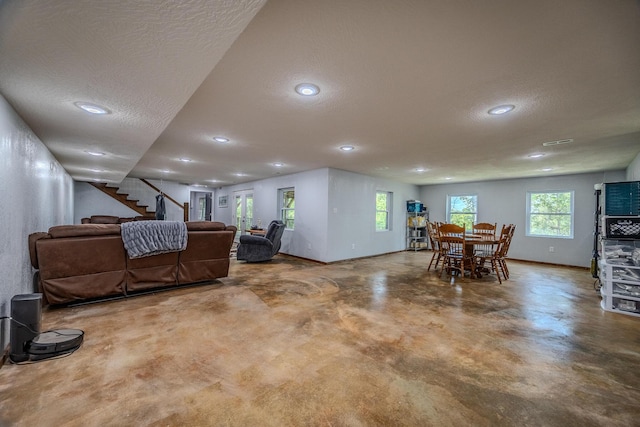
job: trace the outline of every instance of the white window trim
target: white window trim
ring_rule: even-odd
[[[387,195],[387,204],[386,209],[387,217],[387,221],[386,228],[378,230],[376,226],[375,219],[374,215],[374,228],[376,232],[385,232],[392,231],[392,215],[393,197],[393,193],[388,191],[380,190],[376,190],[376,200],[378,193],[383,193]],[[377,207],[374,200],[375,215],[379,212],[384,212],[382,211],[378,211]]]
[[[467,197],[472,196],[476,198],[476,212],[474,212],[474,223],[477,222],[479,208],[478,205],[478,195],[475,193],[461,193],[457,194],[447,194],[446,215],[446,220],[449,224],[451,221],[451,197]],[[472,230],[473,224],[469,224],[468,230]]]
[[[287,187],[278,189],[278,205],[280,213],[280,217],[281,221],[285,224],[285,230],[295,230],[295,208],[286,208],[284,205],[284,193],[288,191],[294,191],[294,202],[295,200],[295,187]],[[286,218],[285,211],[293,211],[294,215],[293,224],[294,222],[293,228],[288,228]]]
[[[525,234],[527,237],[542,238],[569,239],[574,239],[575,215],[574,216],[575,195],[575,190],[545,190],[543,191],[527,191],[526,196],[526,225]],[[571,197],[570,208],[570,213],[562,215],[569,215],[571,219],[570,234],[569,236],[545,235],[535,234],[531,234],[530,229],[530,219],[531,211],[530,213],[531,195],[534,194],[540,194],[542,193],[570,193]]]

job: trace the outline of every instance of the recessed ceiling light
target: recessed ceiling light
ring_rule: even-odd
[[[507,113],[515,109],[515,107],[516,106],[508,104],[510,105],[502,105],[491,108],[488,112],[488,114],[493,115],[502,115]]]
[[[220,143],[225,143],[229,142],[229,139],[225,137],[217,136],[212,138],[214,139],[213,140]]]
[[[443,179],[447,180],[451,180],[454,178],[450,177],[446,177]]]
[[[415,169],[414,168],[415,172],[421,173],[426,171],[426,169],[421,167],[416,168]]]
[[[110,110],[104,107],[94,104],[83,102],[75,102],[74,105],[88,113],[98,115],[110,114],[111,112]]]
[[[106,171],[99,169],[90,169],[91,172],[99,173],[104,172]]]
[[[346,145],[339,147],[340,150],[345,151],[352,151],[356,148],[354,146],[350,145]]]
[[[544,154],[542,153],[536,153],[528,155],[529,158],[539,158],[544,156]]]
[[[553,170],[553,168],[545,168],[541,169],[541,171],[548,172]]]
[[[544,146],[550,146],[566,144],[573,142],[573,139],[562,139],[564,140],[549,141],[542,144]]]
[[[317,95],[320,91],[319,87],[317,85],[309,83],[301,83],[303,84],[299,84],[295,87],[295,91],[299,94],[305,96],[313,96]]]
[[[278,162],[276,162],[272,164],[275,167],[283,167],[284,165],[285,164]]]
[[[234,175],[238,177],[243,177],[247,175],[243,173],[242,173],[234,173]]]
[[[104,156],[105,154],[106,153],[96,151],[86,150],[85,152],[90,155],[95,156]]]
[[[183,162],[192,162],[192,160],[188,158],[180,158],[179,160]]]

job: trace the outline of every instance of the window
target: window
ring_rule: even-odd
[[[294,230],[295,206],[295,192],[294,188],[279,189],[279,201],[281,214],[280,219],[285,223],[285,229]]]
[[[390,209],[392,205],[392,192],[376,191],[376,219],[375,226],[376,231],[385,231],[390,230],[390,222],[391,217],[390,213]]]
[[[526,235],[531,236],[542,237],[573,238],[573,215],[574,191],[547,191],[545,192],[527,192],[527,226]]]
[[[448,195],[447,216],[447,221],[450,223],[456,224],[460,226],[464,226],[467,230],[471,230],[474,223],[476,223],[477,217],[477,195]]]

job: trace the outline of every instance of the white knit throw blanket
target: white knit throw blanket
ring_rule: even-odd
[[[121,223],[121,234],[125,248],[130,259],[155,255],[169,252],[180,251],[186,249],[188,236],[186,224],[180,221],[133,221]]]

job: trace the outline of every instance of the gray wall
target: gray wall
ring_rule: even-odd
[[[278,189],[291,187],[295,188],[295,230],[285,230],[282,239],[281,252],[314,260],[325,261],[327,250],[327,193],[328,169],[319,169],[310,171],[271,178],[232,186],[223,187],[215,191],[214,210],[214,216],[216,220],[229,224],[233,224],[234,204],[234,192],[249,190],[253,190],[254,223],[260,218],[264,226],[268,225],[271,220],[279,219],[278,200]],[[218,207],[218,197],[228,195],[228,207],[224,208]]]
[[[50,226],[73,223],[73,180],[24,122],[19,117],[2,96],[0,96],[0,181],[3,185],[0,189],[0,213],[3,242],[0,246],[0,270],[2,274],[0,289],[0,312],[2,316],[10,316],[10,301],[14,295],[34,292],[32,278],[33,273],[29,258],[27,237],[31,232],[46,231]],[[0,331],[0,342],[4,350],[10,338],[8,334],[9,323],[4,319]]]
[[[254,196],[254,220],[260,218],[265,226],[270,221],[279,217],[278,206],[278,188],[294,187],[296,192],[295,231],[285,230],[281,252],[292,255],[323,262],[331,262],[346,259],[376,255],[405,249],[405,216],[406,200],[418,198],[418,187],[340,170],[323,168],[316,170],[272,178],[234,186],[224,187],[216,190],[215,218],[228,224],[232,223],[234,191],[253,189]],[[393,203],[392,230],[387,232],[375,232],[375,194],[377,190],[393,192]],[[217,198],[226,194],[229,198],[229,208],[217,208]]]
[[[330,169],[329,180],[329,202],[328,251],[325,256],[325,261],[336,261],[345,259],[363,257],[404,250],[406,246],[406,201],[418,199],[419,187],[415,185],[401,183],[393,181],[335,169]],[[392,192],[393,204],[391,223],[391,230],[380,232],[375,231],[375,205],[376,191],[383,191]]]
[[[595,202],[594,185],[598,183],[621,181],[625,180],[625,171],[614,171],[610,172],[536,178],[422,186],[420,199],[428,205],[431,221],[446,221],[446,213],[447,195],[456,194],[478,194],[478,222],[497,222],[499,228],[503,224],[516,224],[516,230],[509,254],[510,258],[575,266],[588,267],[592,256],[593,244]],[[571,190],[575,191],[574,208],[575,218],[573,239],[533,237],[525,237],[526,215],[526,191],[542,191],[544,190]],[[554,247],[554,252],[550,252],[549,247]]]

